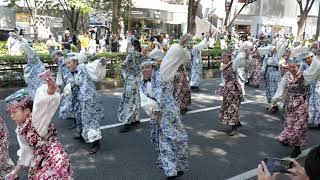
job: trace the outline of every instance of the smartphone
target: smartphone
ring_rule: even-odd
[[[293,162],[292,162],[288,160],[283,160],[275,158],[266,158],[265,160],[264,158],[264,163],[265,161],[267,167],[271,174],[272,173],[278,172],[281,173],[291,173],[288,170],[288,169],[293,168]]]

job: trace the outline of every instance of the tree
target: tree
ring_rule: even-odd
[[[96,1],[90,2],[86,0],[58,0],[59,4],[58,5],[64,12],[69,22],[70,28],[71,26],[70,30],[73,32],[77,32],[78,30],[79,24],[79,19],[81,14],[82,17],[86,14],[93,10],[93,6],[91,5],[95,4]]]
[[[318,9],[319,7],[318,11],[317,24],[317,26],[315,38],[315,39],[313,40],[318,41],[319,35],[320,31],[319,33],[320,29],[320,0],[318,6],[319,6]]]
[[[120,23],[122,17],[126,22],[129,30],[131,27],[130,28],[129,23],[131,23],[131,9],[133,5],[131,0],[112,0],[112,27],[111,29],[113,34],[120,34],[121,28]]]
[[[29,22],[33,29],[34,33],[34,40],[38,40],[38,28],[36,19],[38,15],[38,14],[42,14],[44,12],[49,9],[49,5],[53,2],[50,0],[25,0],[21,1],[17,0],[8,0],[3,2],[7,2],[8,4],[7,6],[11,8],[18,8],[23,11],[27,10],[29,17],[30,22]],[[22,1],[26,6],[27,7],[22,6]]]
[[[225,30],[227,31],[231,31],[230,30],[233,25],[233,23],[237,17],[245,7],[254,2],[258,0],[242,0],[245,1],[241,8],[240,9],[234,16],[230,22],[229,25],[227,21],[226,23],[225,21],[225,24],[228,24],[228,25],[227,25]],[[232,5],[231,3],[229,11],[230,10],[231,12]],[[230,17],[230,12],[228,14]]]
[[[305,0],[305,3],[302,2],[302,0],[296,0],[299,6],[299,10],[300,14],[299,19],[297,23],[298,27],[297,35],[297,39],[298,41],[300,40],[302,35],[302,31],[305,25],[305,23],[307,19],[308,14],[310,11],[313,5],[315,0]],[[303,37],[304,39],[304,35],[303,33]],[[304,8],[303,6],[304,4]]]
[[[227,30],[228,23],[230,15],[231,10],[234,0],[227,1],[227,0],[225,2],[225,10],[226,14],[224,24],[224,29]]]
[[[201,0],[189,0],[188,9],[188,13],[187,28],[187,32],[192,35],[196,34],[195,33],[196,27],[195,21],[196,15],[198,8],[199,5]]]

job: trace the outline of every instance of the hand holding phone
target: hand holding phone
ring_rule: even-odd
[[[266,166],[270,173],[277,173],[275,172],[284,173],[291,173],[288,170],[292,168],[293,168],[293,162],[289,160],[285,160],[273,158],[267,158],[263,160],[265,161]]]

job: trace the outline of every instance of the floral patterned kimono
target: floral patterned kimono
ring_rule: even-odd
[[[59,119],[64,119],[73,118],[75,117],[75,113],[73,109],[74,104],[72,101],[72,95],[64,91],[65,88],[71,82],[72,82],[73,78],[72,74],[66,66],[66,63],[63,57],[61,57],[58,61],[58,66],[57,83],[61,88],[61,90],[65,92],[64,93],[61,99],[59,113]],[[68,87],[66,88],[67,90],[68,88]]]
[[[9,143],[8,141],[9,137],[9,133],[6,125],[4,120],[0,117],[0,163],[0,179],[4,179],[6,175],[13,171],[14,167],[15,167],[13,162],[12,161],[9,157]]]
[[[248,77],[253,80],[254,85],[258,86],[259,84],[260,86],[261,78],[261,70],[262,64],[261,57],[258,50],[255,50],[252,55],[252,62],[249,67],[249,70]]]
[[[26,61],[27,59],[27,64],[24,68],[24,78],[26,82],[27,86],[27,89],[30,94],[30,95],[34,100],[36,90],[43,84],[43,81],[37,76],[46,70],[38,55],[36,54],[35,50],[31,49],[31,47],[27,44],[23,43],[21,46],[23,47],[24,51],[28,51],[31,53],[25,53],[27,54]]]
[[[279,142],[296,146],[301,146],[306,144],[308,126],[307,122],[308,116],[308,107],[306,94],[307,88],[304,83],[304,79],[301,71],[299,70],[296,75],[293,75],[289,72],[286,73],[279,84],[279,87],[275,95],[272,99],[273,103],[274,102],[281,98],[286,88],[288,91],[288,103],[286,107],[287,114],[283,126],[283,130],[276,138]]]
[[[320,61],[319,57],[314,57],[314,58],[311,64],[303,73],[304,77],[306,81],[309,85],[309,103],[309,118],[308,122],[310,126],[316,126],[320,124]]]
[[[237,75],[232,66],[233,62],[231,60],[228,64],[224,65],[223,71],[224,83],[224,87],[220,89],[220,93],[223,97],[223,101],[221,109],[219,113],[219,119],[223,124],[230,125],[235,125],[240,119],[240,108],[242,89],[240,84],[237,79]]]
[[[51,120],[59,105],[60,99],[60,95],[56,93],[52,95],[47,95],[47,85],[43,85],[37,90],[34,102],[32,114],[29,115],[24,123],[18,126],[16,130],[18,142],[19,142],[20,148],[17,153],[19,157],[19,162],[24,166],[30,166],[28,175],[28,179],[40,180],[53,179],[57,179],[66,180],[73,179],[73,170],[72,172],[70,161],[67,154],[64,149],[63,146],[57,138],[57,132],[52,123]]]
[[[78,134],[82,136],[87,143],[91,143],[98,140],[102,138],[100,127],[100,122],[104,117],[104,109],[102,104],[102,100],[101,96],[96,90],[95,82],[100,82],[104,77],[105,79],[106,71],[105,65],[100,64],[100,59],[99,59],[87,64],[82,64],[78,65],[77,70],[71,74],[73,74],[73,80],[70,84],[73,99],[72,100],[74,107],[76,123],[76,130]]]
[[[266,56],[263,62],[263,66],[262,69],[264,76],[266,88],[266,92],[267,102],[270,103],[271,103],[272,98],[275,94],[277,90],[278,86],[279,81],[280,83],[281,77],[279,67],[279,62],[283,55],[284,55],[286,46],[288,41],[286,41],[280,45],[277,49],[276,53],[275,54]]]
[[[174,78],[173,87],[174,85],[174,91],[173,91],[175,99],[178,105],[178,106],[181,110],[183,109],[187,109],[191,104],[191,89],[190,89],[188,77],[185,66],[183,63],[182,65],[180,65],[176,74]]]
[[[207,45],[207,39],[203,39],[198,45],[194,45],[192,49],[190,50],[191,56],[191,64],[190,81],[190,85],[193,87],[199,87],[200,83],[202,79],[202,72],[203,64],[202,59],[201,52]]]
[[[140,121],[139,116],[140,102],[140,98],[139,89],[141,81],[141,71],[142,55],[137,51],[133,49],[131,49],[122,65],[122,69],[121,67],[123,77],[125,81],[123,94],[120,103],[117,116],[117,120],[126,124],[130,124],[132,122]]]
[[[142,83],[140,92],[142,101],[141,106],[146,110],[147,114],[151,116],[150,129],[151,141],[158,155],[157,164],[158,167],[164,170],[165,174],[168,176],[176,176],[178,171],[182,171],[184,172],[188,170],[188,137],[182,121],[178,106],[172,94],[173,90],[172,82],[167,82],[161,81],[159,76],[159,72],[155,71],[151,77],[151,81],[146,81]],[[152,110],[159,110],[162,114],[161,118],[152,115]]]

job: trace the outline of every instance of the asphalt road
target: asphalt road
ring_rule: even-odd
[[[190,155],[190,169],[180,180],[222,180],[233,177],[249,170],[256,168],[258,163],[266,157],[273,157],[282,158],[287,156],[291,153],[291,148],[282,146],[273,139],[282,129],[281,125],[280,114],[271,114],[266,111],[266,103],[263,87],[257,89],[250,87],[246,87],[247,94],[246,103],[241,105],[241,120],[244,125],[241,129],[239,136],[229,137],[224,131],[228,129],[220,124],[217,119],[220,106],[223,98],[212,93],[218,88],[221,79],[211,79],[202,81],[201,92],[192,94],[192,102],[191,113],[183,116],[183,120],[185,124],[189,137]],[[60,140],[61,140],[70,156],[76,180],[85,180],[89,179],[100,180],[158,180],[165,179],[165,174],[155,166],[156,155],[149,140],[149,126],[148,122],[142,123],[132,131],[124,134],[118,132],[119,127],[109,128],[106,126],[102,131],[103,138],[102,143],[102,151],[94,155],[88,155],[87,150],[88,146],[72,139],[73,132],[67,128],[72,123],[67,121],[61,121],[55,118],[54,122],[58,130]],[[115,119],[121,95],[122,89],[102,90],[106,118],[101,122],[101,126],[118,123]],[[16,153],[18,145],[14,132],[15,126],[4,112],[4,105],[2,100],[0,106],[0,112],[8,122],[10,133],[10,155],[15,162],[17,158]],[[304,149],[320,144],[320,130],[310,130],[309,135],[308,144]],[[148,118],[141,109],[141,119]],[[22,179],[26,179],[26,171],[25,171]]]

